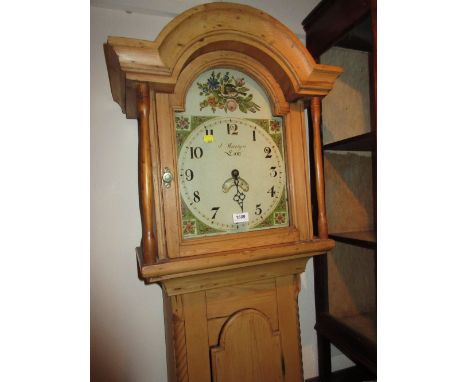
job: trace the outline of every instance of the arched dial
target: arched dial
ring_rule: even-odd
[[[282,210],[287,210],[286,193],[286,180],[285,167],[282,152],[282,139],[277,139],[280,143],[280,148],[267,130],[251,120],[231,117],[211,118],[202,123],[190,132],[179,150],[178,168],[181,199],[194,217],[207,226],[217,231],[233,232],[256,229],[269,228],[288,225],[287,212],[283,211],[282,220],[275,219],[274,213],[281,201],[283,206]]]

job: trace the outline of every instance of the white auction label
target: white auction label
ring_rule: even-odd
[[[245,212],[241,213],[234,213],[233,216],[233,222],[236,223],[240,223],[247,222],[249,221],[249,217],[248,212]]]

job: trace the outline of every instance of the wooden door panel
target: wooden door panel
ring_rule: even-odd
[[[258,382],[262,381],[275,382],[283,381],[282,356],[280,334],[273,331],[268,319],[264,314],[252,309],[247,309],[234,314],[225,325],[221,334],[220,346],[211,349],[213,382]]]

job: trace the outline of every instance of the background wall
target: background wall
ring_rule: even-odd
[[[172,17],[171,12],[148,15],[92,6],[91,11],[91,262],[91,376],[93,381],[129,381],[134,382],[167,381],[162,294],[159,285],[146,285],[138,280],[134,249],[139,243],[141,236],[137,183],[137,121],[127,120],[116,103],[112,101],[103,52],[103,44],[110,35],[153,40]],[[317,363],[316,337],[314,328],[315,320],[312,261],[310,261],[303,276],[302,291],[299,297],[304,370],[305,379],[318,376]],[[282,20],[281,12],[294,32],[303,31],[299,21],[293,28],[289,9],[277,6],[270,10],[266,2],[257,5],[252,0],[251,5],[256,6]],[[351,364],[342,354],[333,350],[333,369],[340,369]],[[311,9],[318,2],[309,2]]]

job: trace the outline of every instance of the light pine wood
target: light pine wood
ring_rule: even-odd
[[[313,104],[331,90],[342,68],[317,64],[294,34],[282,24],[262,11],[244,5],[227,3],[212,3],[192,8],[172,20],[153,42],[119,37],[110,37],[104,47],[112,95],[128,118],[139,118],[139,187],[143,237],[141,247],[137,249],[139,275],[148,283],[158,282],[163,287],[168,371],[169,382],[205,382],[218,381],[267,382],[274,381],[303,382],[297,297],[299,292],[299,275],[303,272],[310,257],[323,254],[333,248],[334,241],[327,239],[325,209],[318,205],[322,220],[317,237],[313,233],[311,192],[309,184],[308,154],[303,105],[315,96]],[[198,75],[211,68],[230,68],[242,71],[257,81],[267,94],[274,115],[283,117],[290,227],[249,232],[183,239],[177,167],[177,151],[174,113],[184,110],[187,91]],[[166,167],[174,174],[174,180],[168,188],[162,185],[162,173]],[[323,172],[321,158],[313,164],[318,173]],[[314,117],[314,131],[320,128],[320,114]]]
[[[184,274],[178,274],[171,278],[167,278],[160,280],[165,286],[166,293],[173,295],[201,290],[212,289],[254,281],[255,280],[275,277],[293,273],[302,273],[310,256],[306,255],[298,255],[284,261],[272,263],[261,263],[250,266],[234,266],[216,269],[211,272],[191,272]]]
[[[211,382],[211,373],[209,356],[208,333],[206,310],[205,292],[201,291],[196,293],[187,293],[182,296],[184,307],[186,342],[186,349],[181,349],[182,352],[187,351],[187,362],[189,378],[190,381],[205,382]]]
[[[220,288],[207,291],[207,310],[209,337],[210,346],[218,344],[222,327],[233,314],[244,309],[253,309],[262,313],[267,317],[271,326],[274,331],[278,331],[278,319],[276,295],[276,286],[275,279],[268,279]]]
[[[141,250],[137,247],[137,253],[140,270],[142,277],[147,278],[157,278],[158,281],[179,276],[200,273],[209,273],[236,267],[248,266],[255,264],[264,264],[294,259],[296,256],[307,258],[321,254],[332,249],[334,245],[334,241],[330,240],[315,240],[313,241],[305,241],[267,247],[258,247],[254,250],[248,249],[241,251],[226,251],[218,253],[215,255],[210,254],[206,255],[169,261],[160,261],[159,263],[151,265],[145,265],[142,257]]]
[[[156,154],[161,150],[158,139],[159,135],[157,119],[156,106],[156,94],[150,88],[150,95],[151,99],[150,106],[150,113],[149,117],[151,122],[149,133],[151,153],[155,153],[152,156],[152,169],[155,206],[154,211],[155,229],[157,240],[157,259],[160,260],[167,257],[166,243],[166,239],[164,227],[164,208],[160,208],[164,205],[162,196],[159,185],[162,183],[162,175],[160,159],[159,155]]]
[[[226,322],[229,318],[229,315],[228,317],[214,318],[209,320],[208,323],[208,331],[209,343],[210,347],[212,347],[216,345],[218,345],[221,331]]]
[[[212,364],[209,372],[213,378],[221,377],[230,380],[233,364],[245,362],[243,354],[232,356],[232,350],[241,347],[274,346],[279,349],[280,361],[275,363],[269,358],[265,361],[261,355],[252,359],[256,362],[269,362],[272,369],[281,368],[281,381],[302,381],[302,368],[297,299],[299,288],[299,275],[304,269],[307,259],[302,259],[301,265],[296,265],[294,270],[285,266],[295,261],[289,261],[281,265],[285,270],[274,275],[265,268],[273,264],[248,267],[252,269],[237,269],[237,277],[219,276],[220,285],[200,285],[195,294],[175,288],[179,294],[169,295],[165,293],[167,304],[165,310],[168,347],[169,375],[174,377],[176,381],[193,381],[204,380],[208,361],[211,353]],[[269,328],[268,335],[263,332],[245,335],[243,339],[236,338],[233,343],[226,345],[225,336],[229,327],[240,313],[248,311],[262,318],[263,324]],[[253,378],[263,375],[262,366],[252,372]],[[251,280],[244,280],[239,275],[239,271],[251,274]],[[272,345],[271,341],[276,335],[279,341]],[[188,281],[191,285],[198,283],[192,279]],[[167,281],[162,283],[167,293]],[[269,381],[272,379],[258,379],[258,381]],[[274,378],[269,373],[265,378]],[[176,278],[176,283],[183,278]],[[195,355],[194,347],[198,349]],[[236,337],[243,335],[239,332]],[[227,285],[222,284],[228,280]]]
[[[281,342],[279,333],[273,331],[266,316],[255,310],[247,309],[232,316],[223,329],[221,336],[220,346],[212,349],[213,381],[218,382],[255,382],[264,381],[273,382],[288,381],[283,376],[281,352]]]
[[[282,333],[281,340],[285,367],[284,374],[285,376],[284,381],[303,381],[302,356],[300,337],[299,315],[298,308],[297,299],[299,291],[300,282],[298,274],[292,274],[276,278],[276,287],[278,306],[278,316],[280,332]]]
[[[154,194],[152,174],[152,165],[150,145],[149,108],[150,102],[148,85],[143,83],[138,86],[138,116],[139,136],[138,159],[138,172],[140,207],[142,211],[142,235],[141,244],[145,263],[150,264],[156,262],[157,252],[157,245],[154,230]]]
[[[166,329],[166,354],[168,369],[168,380],[171,382],[186,382],[189,380],[188,371],[186,346],[185,335],[185,326],[182,296],[178,295],[178,296],[169,297],[167,294],[163,294],[165,327]]]
[[[214,289],[210,290],[206,292],[207,304],[207,315],[208,319],[213,318],[230,316],[234,313],[247,307],[258,310],[264,313],[271,321],[272,326],[277,329],[277,324],[273,324],[277,321],[275,279],[269,279],[260,281]]]
[[[321,121],[321,101],[319,97],[313,97],[311,103],[313,126],[313,146],[314,154],[315,174],[318,210],[318,235],[322,240],[328,237],[327,219],[326,215],[325,198],[325,190],[323,170],[323,165],[320,130],[321,131],[320,123]]]
[[[302,96],[325,95],[332,89],[334,81],[342,71],[339,67],[317,64],[294,33],[277,20],[257,9],[245,5],[225,3],[211,3],[192,8],[172,20],[161,32],[155,41],[148,41],[119,37],[109,37],[105,49],[113,98],[131,118],[136,117],[128,113],[132,110],[131,99],[126,98],[126,91],[132,88],[131,82],[148,82],[159,92],[172,93],[182,70],[188,62],[199,56],[213,51],[228,50],[243,53],[264,64],[278,81],[288,101],[292,101]]]
[[[159,152],[154,155],[158,154],[160,159],[160,166],[154,170],[161,175],[165,167],[170,169],[175,177],[176,160],[175,147],[171,142],[175,142],[175,135],[174,118],[169,107],[169,97],[167,94],[155,93],[155,100],[157,115],[156,124],[157,124]],[[164,226],[165,230],[164,232],[166,245],[164,257],[178,257],[179,235],[181,235],[180,226],[174,211],[178,210],[178,203],[177,196],[178,192],[177,183],[175,179],[171,184],[170,188],[166,188],[162,186],[162,181],[158,182],[157,189],[162,196],[163,204],[161,208],[164,220],[159,223]]]
[[[291,112],[287,115],[286,124],[286,140],[287,144],[286,151],[288,171],[290,175],[289,184],[289,189],[291,214],[292,224],[299,230],[299,240],[309,240],[313,238],[313,231],[311,211],[311,204],[310,183],[309,178],[306,134],[304,122],[304,106],[302,102],[291,103]]]

